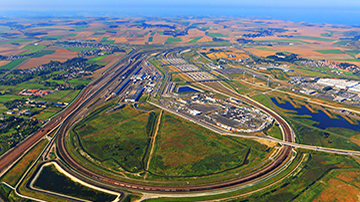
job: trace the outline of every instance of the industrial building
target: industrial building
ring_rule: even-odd
[[[317,82],[317,84],[325,86],[329,86],[334,87],[341,89],[346,89],[354,87],[358,85],[359,83],[358,81],[354,81],[342,79],[330,79],[327,78],[323,79],[319,79]]]

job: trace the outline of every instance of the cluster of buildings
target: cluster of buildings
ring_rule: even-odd
[[[52,93],[56,91],[47,90],[33,89],[25,89],[23,90],[22,91],[18,93],[18,95],[29,96],[37,96],[42,97]]]
[[[322,61],[315,61],[309,60],[307,61],[302,61],[301,63],[305,65],[311,66],[316,68],[323,67],[328,67],[334,69],[343,70],[355,73],[359,73],[360,72],[360,68],[357,65],[345,63],[348,65],[344,65],[344,63],[340,62],[326,60]]]
[[[351,92],[360,93],[360,90],[359,81],[348,80],[344,79],[337,79],[325,78],[321,78],[323,79],[319,79],[317,82],[318,85],[326,86],[335,87],[342,90],[347,90]]]

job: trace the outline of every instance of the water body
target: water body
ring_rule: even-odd
[[[189,93],[196,92],[200,92],[200,91],[191,87],[187,86],[181,86],[183,87],[179,87],[177,90],[178,93]]]
[[[272,101],[279,107],[284,109],[296,111],[296,113],[294,114],[301,115],[309,115],[313,118],[296,118],[299,119],[310,119],[310,120],[318,122],[318,124],[314,124],[313,126],[323,129],[329,128],[330,127],[345,128],[350,129],[356,131],[360,131],[360,123],[358,120],[359,125],[355,125],[351,124],[341,116],[337,116],[337,119],[333,119],[326,115],[323,111],[319,110],[318,113],[313,113],[304,106],[301,106],[301,108],[296,108],[289,102],[284,103],[286,104],[279,104],[275,98],[271,98]]]

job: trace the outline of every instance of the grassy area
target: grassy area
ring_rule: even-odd
[[[71,27],[74,29],[80,30],[85,29],[91,26],[88,25],[75,25]]]
[[[258,145],[254,142],[248,142],[248,144],[242,141],[219,135],[200,126],[188,121],[165,112],[162,118],[160,127],[155,145],[154,155],[150,163],[149,171],[165,176],[199,176],[221,172],[226,170],[243,166],[245,161],[249,160],[248,155],[253,152],[258,156],[263,158],[266,146],[262,145]]]
[[[109,55],[104,55],[95,57],[89,59],[89,61],[98,61],[102,59],[107,57]]]
[[[276,39],[272,40],[256,40],[259,42],[266,42],[270,41],[277,42],[297,42],[305,44],[312,44],[312,43],[300,40],[290,39]]]
[[[44,40],[58,40],[63,38],[63,36],[46,36],[41,38]]]
[[[16,67],[26,60],[28,59],[26,58],[23,58],[19,59],[12,61],[9,63],[5,65],[1,66],[0,65],[0,69],[3,69],[10,70]]]
[[[281,70],[272,69],[274,70],[270,70],[270,72],[273,76],[275,79],[283,80],[287,80],[285,81],[289,80],[289,77],[286,73]]]
[[[258,47],[260,48],[256,48],[260,50],[271,51],[275,51],[275,50],[270,48],[264,47]]]
[[[180,42],[183,40],[180,38],[172,37],[168,37],[166,41],[166,43],[175,43]]]
[[[331,200],[336,201],[353,201],[357,200],[357,195],[360,191],[358,186],[360,182],[359,178],[357,177],[360,169],[333,169],[323,177],[322,176],[321,181],[318,181],[300,195],[297,200],[300,201],[318,201],[316,200],[329,201]]]
[[[104,32],[96,32],[92,35],[104,35],[106,33]]]
[[[76,52],[80,53],[81,51],[86,50],[96,50],[96,48],[88,47],[64,47],[65,49]]]
[[[45,109],[38,114],[34,116],[36,118],[42,120],[46,120],[50,118],[60,111],[62,109],[60,108],[49,107]]]
[[[187,43],[195,43],[202,38],[204,37],[201,36],[199,37],[192,37],[192,40]]]
[[[330,49],[326,50],[315,50],[313,51],[318,52],[324,54],[344,54],[341,50],[337,49]]]
[[[352,56],[356,56],[356,55],[360,54],[360,50],[346,50],[345,52],[350,55]]]
[[[219,33],[208,33],[207,35],[211,37],[227,37],[229,36]]]
[[[282,134],[282,132],[279,126],[279,124],[274,122],[273,124],[264,131],[266,134],[278,139],[283,139]]]
[[[351,42],[352,41],[348,41],[344,40],[346,41],[339,41],[332,44],[334,45],[345,45]]]
[[[20,38],[18,39],[14,39],[6,41],[4,41],[0,42],[0,45],[5,44],[19,44],[27,42],[32,41],[32,39],[26,39]]]
[[[65,102],[70,103],[77,95],[80,91],[81,90],[61,90],[63,91],[58,91],[54,93],[48,95],[41,98],[36,99],[40,101],[58,102]]]
[[[18,162],[0,179],[0,181],[3,181],[14,187],[18,182],[27,169],[28,169],[35,160],[37,157],[45,147],[48,142],[46,139],[42,140],[35,146]]]
[[[113,43],[116,41],[114,40],[108,40],[109,37],[103,37],[101,41],[99,42],[102,43]]]
[[[336,41],[336,39],[332,39],[319,37],[309,36],[293,36],[293,38],[304,39],[309,40],[320,41],[329,42]]]
[[[21,49],[27,50],[29,50],[19,55],[23,55],[37,52],[41,50],[47,46],[44,45],[27,45]]]
[[[112,113],[106,113],[105,109],[109,109],[109,105],[106,105],[92,113],[84,120],[77,124],[72,131],[78,135],[84,150],[86,152],[94,159],[101,162],[102,166],[115,170],[124,170],[136,172],[144,168],[143,159],[146,154],[150,136],[148,128],[148,125],[154,124],[152,117],[156,117],[155,112],[147,113],[137,110],[130,106],[127,106]]]
[[[331,37],[333,35],[330,33],[321,33],[320,35],[323,37]]]
[[[356,59],[352,58],[354,59],[331,59],[329,60],[336,61],[342,61],[347,62],[345,61],[352,62],[360,62],[360,59]]]
[[[2,103],[13,100],[17,99],[21,99],[22,97],[23,96],[8,94],[4,94],[6,95],[1,95],[0,98],[0,103]]]
[[[79,35],[75,33],[73,33],[66,36],[73,37]]]
[[[304,194],[313,187],[314,183],[317,182],[326,185],[326,183],[322,182],[323,177],[332,170],[339,169],[344,169],[354,168],[359,169],[359,165],[357,163],[352,157],[335,155],[316,152],[310,152],[310,154],[306,154],[304,162],[300,166],[301,170],[295,175],[290,176],[284,180],[282,180],[276,185],[264,190],[251,194],[239,197],[239,195],[255,190],[257,190],[277,180],[287,172],[283,172],[280,176],[276,176],[272,179],[266,182],[250,186],[240,190],[216,195],[210,195],[198,197],[170,198],[161,198],[146,200],[151,202],[155,201],[160,202],[167,201],[204,201],[217,199],[220,201],[227,197],[227,201],[237,201],[260,202],[296,201],[314,201],[312,200],[302,200],[302,196],[309,196],[308,194]],[[290,168],[294,169],[297,164],[304,153],[304,150],[299,150],[297,156],[298,156],[290,167]],[[342,186],[345,188],[348,186]]]
[[[35,182],[33,186],[44,190],[48,190],[54,192],[87,200],[93,201],[106,202],[113,201],[116,197],[116,196],[93,189],[92,189],[81,184],[73,181],[57,170],[54,165],[50,165],[44,167],[41,173]]]
[[[56,52],[55,50],[43,50],[32,57],[37,58],[47,55],[50,55]]]

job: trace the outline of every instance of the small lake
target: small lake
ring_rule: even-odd
[[[194,88],[187,86],[180,86],[182,87],[178,87],[177,92],[180,93],[189,93],[196,92],[200,92],[200,91]]]
[[[318,113],[313,113],[308,109],[304,106],[301,106],[301,108],[296,108],[289,102],[284,103],[286,104],[279,104],[275,98],[271,98],[272,101],[279,107],[288,110],[296,111],[297,113],[295,114],[300,115],[309,115],[313,118],[303,118],[306,119],[310,119],[310,120],[318,122],[320,124],[314,124],[313,126],[323,129],[325,129],[331,127],[345,128],[350,129],[356,131],[360,131],[360,124],[359,125],[355,125],[351,124],[341,116],[337,116],[337,119],[333,119],[331,118],[322,111],[318,109]],[[301,118],[296,118],[299,119],[303,119]],[[357,122],[360,123],[358,120]]]

